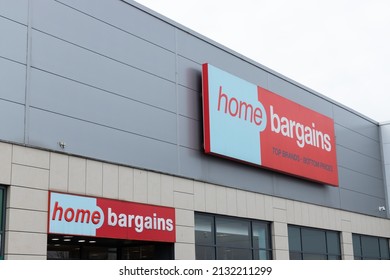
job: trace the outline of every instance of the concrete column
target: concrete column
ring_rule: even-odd
[[[340,235],[341,251],[343,261],[344,260],[353,260],[354,258],[353,246],[352,239],[352,233],[350,232],[343,231]]]
[[[289,253],[288,234],[288,230],[287,223],[279,222],[274,222],[272,225],[272,237],[273,255],[273,259],[278,260],[289,260]]]
[[[273,254],[273,259],[280,260],[288,260],[289,258],[288,230],[287,221],[287,209],[286,200],[279,198],[273,197],[272,200],[273,219],[274,221],[272,225],[272,232]]]

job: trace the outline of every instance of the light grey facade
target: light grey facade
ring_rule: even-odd
[[[283,199],[284,210],[286,200],[381,218],[387,218],[389,211],[379,211],[379,206],[388,206],[388,194],[383,171],[388,169],[388,162],[383,160],[380,124],[304,86],[141,6],[133,1],[109,0],[105,1],[83,0],[0,0],[0,120],[0,140],[4,142],[73,157],[79,157],[138,169],[183,179]],[[340,187],[332,187],[223,159],[204,155],[202,144],[201,65],[206,62],[334,119]],[[197,192],[195,183],[191,193]],[[7,185],[12,181],[2,181]]]

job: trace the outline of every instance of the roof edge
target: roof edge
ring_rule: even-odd
[[[214,46],[248,63],[282,79],[283,80],[298,87],[311,93],[318,97],[346,110],[378,126],[383,124],[349,107],[314,90],[268,67],[225,46],[183,25],[141,4],[133,0],[119,0],[130,5],[148,14],[165,22],[170,25],[194,36],[201,40]]]

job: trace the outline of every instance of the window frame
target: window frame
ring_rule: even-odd
[[[341,250],[340,233],[336,231],[329,230],[317,228],[307,227],[289,224],[288,227],[289,249],[290,260],[292,255],[299,256],[301,260],[305,260],[305,256],[317,256],[321,259],[330,260],[341,260],[342,258]],[[313,251],[307,250],[309,251],[304,251],[303,246],[304,243],[303,238],[302,230],[306,230],[315,231],[321,232],[325,234],[325,253]],[[338,237],[338,244],[339,254],[330,252],[330,247],[328,234],[336,233]],[[290,229],[298,229],[299,233],[299,244],[300,250],[291,250],[292,245],[290,237],[291,235]],[[312,258],[308,258],[307,260],[314,259]],[[295,260],[296,258],[292,258]]]
[[[389,242],[390,240],[388,238],[375,236],[360,234],[353,233],[352,236],[353,245],[354,257],[355,260],[390,260],[390,246]],[[363,247],[362,238],[371,238],[376,239],[377,245],[378,243],[379,254],[379,258],[374,258],[370,256],[367,256],[363,255]],[[387,251],[388,255],[384,257],[383,256],[381,241],[385,241],[387,245]],[[358,240],[358,244],[355,243],[357,238]],[[358,251],[360,252],[356,252],[356,249],[360,250]]]
[[[199,212],[195,212],[195,222],[197,216],[209,217],[212,221],[211,228],[212,240],[213,244],[199,243],[196,242],[196,222],[195,225],[195,243],[196,251],[201,247],[209,249],[213,249],[212,250],[213,259],[218,260],[218,251],[223,250],[250,250],[251,259],[254,261],[256,256],[260,256],[264,254],[268,257],[268,260],[272,260],[272,245],[271,222],[264,221],[237,217]],[[249,233],[250,245],[249,247],[245,247],[233,245],[225,246],[218,244],[217,231],[217,218],[234,221],[245,221],[249,222],[249,226],[248,233]],[[254,224],[264,224],[266,227],[266,248],[257,248],[254,243]]]
[[[1,210],[0,217],[0,260],[2,260],[4,259],[5,249],[5,227],[6,221],[5,223],[6,215],[6,198],[7,194],[6,191],[6,187],[2,185],[0,185],[0,192],[2,193],[2,197],[0,199],[0,206]]]

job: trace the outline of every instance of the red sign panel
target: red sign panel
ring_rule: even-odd
[[[203,64],[203,96],[204,138],[205,152],[230,158],[323,183],[338,186],[338,176],[334,127],[334,123],[332,119],[280,96],[261,87],[250,83],[208,64]]]
[[[51,233],[73,235],[91,236],[109,238],[152,241],[171,242],[175,242],[175,208],[157,206],[100,198],[89,197],[58,193],[50,192],[49,205],[49,219],[48,223],[49,227],[48,232]]]

